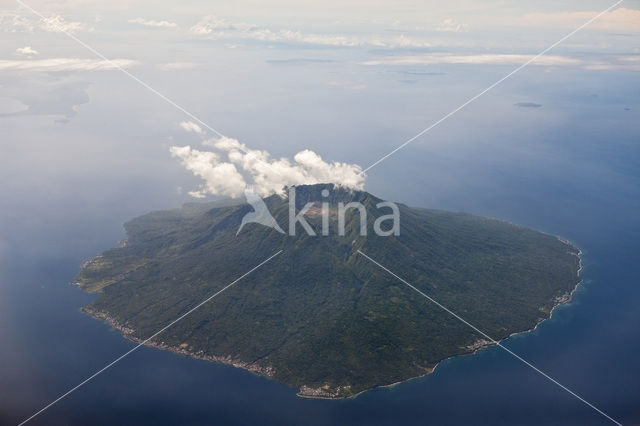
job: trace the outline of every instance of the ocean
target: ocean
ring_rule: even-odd
[[[632,138],[611,148],[603,141],[578,159],[571,154],[576,146],[567,146],[564,152],[571,166],[536,175],[517,164],[478,172],[484,178],[467,187],[462,185],[438,201],[420,193],[424,188],[409,185],[399,192],[376,182],[366,189],[380,196],[416,206],[445,208],[496,217],[566,238],[583,251],[583,281],[570,302],[554,310],[553,317],[532,331],[506,340],[504,345],[623,424],[640,424],[640,308],[640,244],[639,149]],[[493,347],[442,362],[433,374],[388,388],[375,389],[349,400],[315,400],[296,397],[296,390],[236,368],[188,358],[144,346],[35,418],[30,424],[54,425],[265,424],[330,424],[537,425],[542,424],[593,425],[610,423],[606,418],[501,349]],[[11,212],[2,235],[0,286],[0,424],[17,424],[134,346],[105,324],[81,313],[79,309],[95,298],[70,285],[84,260],[114,245],[125,236],[120,225],[131,217],[163,206],[158,202],[150,206],[142,200],[133,201],[118,193],[123,199],[97,198],[75,204],[64,198],[34,196],[27,202],[7,202]],[[588,166],[606,162],[606,173]],[[478,194],[479,181],[491,191]],[[256,263],[265,256],[257,253]]]

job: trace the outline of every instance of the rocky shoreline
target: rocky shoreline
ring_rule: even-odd
[[[247,363],[231,356],[216,356],[205,354],[203,350],[196,351],[186,343],[176,346],[170,346],[163,342],[157,342],[149,340],[144,340],[134,336],[135,330],[122,324],[104,312],[95,310],[89,306],[81,308],[82,312],[107,323],[113,328],[121,332],[124,337],[133,342],[160,349],[170,351],[177,354],[207,361],[221,363],[244,369],[258,375],[274,379],[276,373],[274,368],[261,366],[254,363]],[[554,305],[549,312],[548,317],[542,318],[530,329],[513,333],[500,341],[493,341],[486,339],[479,339],[467,347],[468,353],[453,356],[442,360],[436,363],[433,368],[426,369],[424,374],[387,385],[383,385],[378,387],[393,387],[404,382],[426,376],[434,371],[442,361],[460,356],[472,355],[483,349],[497,344],[516,335],[535,331],[542,322],[552,318],[553,312],[556,308],[572,300],[573,295],[583,281],[580,276],[582,269],[582,251],[566,240],[556,237],[561,241],[569,246],[578,250],[576,255],[579,260],[577,274],[579,280],[572,290],[554,299]],[[296,395],[300,397],[319,399],[345,399],[341,394],[345,391],[349,391],[349,386],[332,389],[328,386],[313,388],[303,384]],[[371,389],[368,389],[345,398],[353,398]],[[83,266],[90,264],[88,260]]]
[[[507,337],[496,342],[485,339],[480,339],[467,347],[471,352],[446,358],[438,362],[430,371],[423,375],[414,377],[388,385],[384,385],[379,387],[391,388],[405,382],[423,377],[431,373],[444,361],[458,357],[474,355],[479,351],[502,342],[516,335],[528,333],[535,331],[541,323],[552,318],[553,312],[556,308],[571,301],[575,292],[584,281],[580,276],[582,269],[582,251],[566,240],[556,237],[562,242],[578,250],[577,254],[579,261],[577,275],[579,280],[572,290],[554,299],[554,304],[547,318],[542,318],[537,322],[535,326],[527,330],[512,333]],[[349,398],[355,397],[366,391],[363,391]],[[305,395],[297,394],[300,396],[307,396]]]
[[[185,343],[178,346],[170,346],[163,342],[157,342],[149,340],[144,340],[134,336],[135,330],[121,324],[115,319],[104,312],[95,310],[90,307],[84,307],[80,309],[84,313],[109,324],[112,328],[121,332],[124,337],[132,342],[159,349],[170,351],[177,354],[207,361],[221,363],[244,369],[261,376],[272,378],[275,374],[275,370],[270,367],[263,367],[256,364],[251,364],[229,356],[216,356],[205,354],[202,350],[198,351],[194,351]]]

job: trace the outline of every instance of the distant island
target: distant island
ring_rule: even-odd
[[[189,203],[178,209],[150,213],[126,222],[127,241],[85,262],[75,283],[87,291],[102,294],[83,311],[110,323],[132,341],[142,341],[280,249],[282,254],[157,337],[150,345],[180,354],[234,365],[297,388],[301,397],[342,398],[430,373],[442,359],[473,352],[489,344],[476,333],[356,253],[361,250],[389,267],[426,293],[497,340],[534,328],[539,322],[550,317],[553,307],[568,300],[579,282],[580,252],[575,246],[556,237],[499,220],[458,213],[410,207],[400,204],[400,236],[359,235],[360,220],[355,210],[346,216],[345,235],[313,236],[301,233],[293,237],[251,222],[236,236],[242,219],[252,206],[232,200],[205,204]],[[366,192],[328,185],[296,186],[298,208],[308,202],[330,201],[330,227],[338,227],[334,207],[339,202],[359,201],[367,208],[369,227],[382,213],[374,206],[382,200]],[[288,222],[288,200],[275,195],[263,199],[269,210],[282,226]],[[321,217],[309,213],[308,221],[320,235]],[[330,190],[329,198],[320,198],[323,188]]]

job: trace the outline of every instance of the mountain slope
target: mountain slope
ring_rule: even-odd
[[[496,339],[531,328],[578,284],[579,250],[555,237],[500,221],[459,213],[410,208],[400,204],[400,236],[373,236],[373,220],[389,211],[375,208],[381,200],[365,192],[345,190],[328,185],[297,186],[296,204],[299,210],[307,201],[330,202],[330,236],[320,236],[321,220],[317,209],[307,215],[318,236],[309,236],[299,226],[294,237],[257,224],[248,224],[237,237],[236,232],[244,215],[252,210],[249,205],[228,203],[203,207],[191,205],[172,211],[151,213],[126,223],[127,245],[109,250],[86,263],[76,282],[89,291],[103,293],[87,310],[94,315],[109,319],[133,339],[146,338],[280,249],[282,254],[154,339],[157,346],[215,360],[233,363],[302,389],[304,395],[340,397],[428,373],[441,359],[473,351],[481,336],[356,253],[360,249]],[[357,200],[367,207],[369,236],[359,236],[359,214],[346,213],[345,236],[337,235],[336,203]],[[288,201],[273,195],[264,201],[284,230],[288,229]],[[330,189],[330,197],[322,198],[320,190]]]

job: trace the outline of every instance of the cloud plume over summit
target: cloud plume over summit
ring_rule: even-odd
[[[179,159],[185,168],[204,180],[198,189],[188,194],[201,199],[209,194],[236,197],[242,196],[246,186],[251,186],[253,191],[263,197],[276,193],[282,193],[284,186],[323,183],[332,183],[350,188],[363,189],[366,176],[362,172],[360,165],[338,162],[326,162],[319,154],[307,149],[299,152],[293,157],[293,161],[287,158],[272,158],[268,151],[251,149],[236,139],[223,137],[219,138],[204,140],[203,145],[215,151],[197,149],[190,146],[170,146],[171,155]],[[186,130],[192,126],[185,125],[181,122],[181,127]]]

